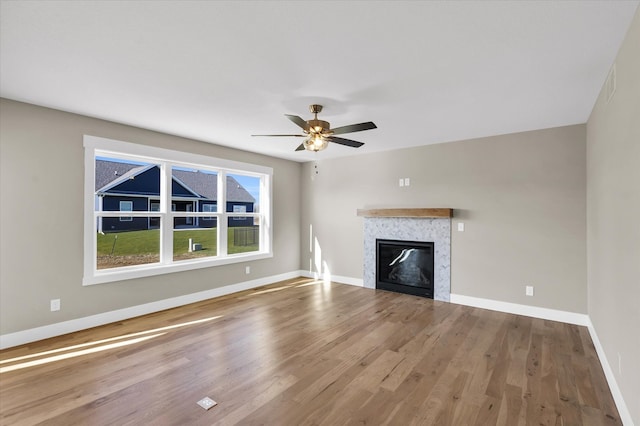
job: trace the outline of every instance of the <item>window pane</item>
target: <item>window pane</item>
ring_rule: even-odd
[[[260,182],[260,178],[256,177],[237,174],[227,174],[227,187],[226,202],[227,200],[226,212],[259,212]],[[246,221],[246,217],[242,219]]]
[[[254,221],[254,217],[248,217],[245,219],[251,223],[249,224],[238,224],[238,221],[235,221],[233,217],[230,217],[228,221],[228,254],[244,253],[246,252],[259,251],[259,245],[260,227],[257,225],[253,225]]]
[[[217,212],[217,173],[211,171],[199,169],[192,169],[181,167],[172,167],[172,174],[173,178],[172,185],[172,205],[173,211],[215,212]]]
[[[106,231],[97,233],[97,270],[137,265],[150,264],[159,262],[160,243],[160,232],[156,229],[148,229],[145,225],[144,229],[127,231],[116,231],[112,232]],[[98,223],[102,222],[102,227],[105,228],[111,227],[110,223],[119,223],[119,217],[98,217]],[[134,223],[143,222],[147,224],[154,219],[159,224],[160,219],[157,217],[135,217],[130,223]]]
[[[160,169],[158,165],[151,163],[125,160],[107,157],[95,157],[95,198],[94,207],[95,211],[151,211],[151,200],[158,201],[160,193]],[[132,217],[123,217],[118,221],[123,222],[121,228],[114,226],[114,231],[131,229],[130,224]]]
[[[198,217],[174,217],[173,247],[173,260],[175,261],[217,256],[217,220],[215,217],[210,220],[206,218]],[[191,219],[191,225],[188,224]]]

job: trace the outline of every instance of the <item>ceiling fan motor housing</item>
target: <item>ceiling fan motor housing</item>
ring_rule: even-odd
[[[323,120],[313,119],[307,121],[309,128],[309,132],[317,134],[318,133],[323,133],[323,131],[327,131],[331,128],[329,122]]]

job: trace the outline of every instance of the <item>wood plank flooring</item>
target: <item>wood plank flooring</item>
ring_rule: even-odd
[[[234,425],[556,425],[613,425],[621,423],[588,331],[582,327],[435,301],[418,297],[300,278],[2,351],[0,355],[0,424],[5,425]],[[195,403],[207,395],[219,403],[207,412]]]

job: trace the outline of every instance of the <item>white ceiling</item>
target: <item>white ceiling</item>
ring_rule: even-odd
[[[0,13],[0,96],[297,161],[307,161],[586,122],[639,2],[635,1],[346,1],[342,2],[156,1],[2,1]],[[298,128],[282,115],[286,113],[312,118],[307,106],[314,102],[326,106],[320,116],[334,127],[373,120],[379,129],[345,135],[366,144],[358,150],[333,144],[320,153],[294,152],[300,138],[251,138],[253,133],[298,133]]]

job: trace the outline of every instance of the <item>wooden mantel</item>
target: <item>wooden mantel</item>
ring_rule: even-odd
[[[454,210],[450,208],[390,208],[388,209],[357,209],[357,216],[372,217],[401,217],[424,218],[451,218]]]

